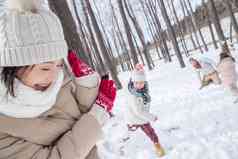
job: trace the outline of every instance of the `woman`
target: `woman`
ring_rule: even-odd
[[[0,18],[1,23],[0,35],[0,62],[1,72],[0,76],[1,80],[0,85],[0,158],[3,159],[91,159],[98,159],[96,144],[102,137],[102,127],[109,117],[108,112],[111,111],[115,97],[115,88],[112,80],[104,80],[100,81],[99,75],[77,58],[74,52],[70,52],[67,60],[68,48],[64,39],[63,30],[59,20],[56,15],[36,4],[37,1],[29,0],[8,0],[6,5],[4,14]],[[75,76],[66,75],[64,63],[69,63]]]
[[[201,84],[200,90],[201,89],[207,86],[212,83],[216,84],[220,84],[221,82],[218,74],[216,70],[216,65],[211,59],[207,58],[201,58],[198,60],[194,58],[190,58],[189,61],[197,73],[198,75],[199,80]]]
[[[236,103],[238,102],[238,95],[237,78],[237,73],[236,69],[235,60],[231,55],[229,52],[225,52],[223,48],[223,52],[220,55],[220,62],[218,66],[218,71],[221,77],[222,85],[223,83],[224,87],[228,89],[236,98],[237,99],[233,102]]]

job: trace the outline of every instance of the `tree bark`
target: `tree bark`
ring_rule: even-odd
[[[82,22],[79,15],[77,6],[76,1],[77,0],[72,0],[72,5],[73,3],[74,10],[76,17],[79,27],[81,40],[83,44],[83,47],[85,51],[85,55],[87,56],[90,66],[95,70],[96,69],[94,65],[92,57],[92,53],[87,43],[85,34],[83,28]]]
[[[102,57],[101,57],[99,48],[93,33],[92,27],[91,27],[88,13],[87,12],[87,8],[85,6],[83,1],[81,0],[80,0],[83,11],[85,17],[87,28],[88,29],[92,44],[93,47],[95,52],[94,53],[99,65],[97,66],[100,71],[99,71],[101,75],[102,75],[106,74],[107,70],[103,61]]]
[[[190,0],[187,0],[191,13],[191,15],[190,15],[192,18],[192,20],[195,26],[195,28],[198,32],[199,34],[205,49],[205,51],[208,51],[208,48],[205,40],[200,27],[199,26],[196,19],[194,15],[194,11],[191,4]]]
[[[187,5],[185,1],[186,0],[182,0],[183,4],[188,16],[189,16],[189,20],[191,24],[190,28],[191,27],[192,28],[196,41],[198,45],[198,47],[201,53],[203,53],[203,49],[202,48],[197,34],[197,30],[195,26],[193,17],[189,10]]]
[[[136,49],[133,42],[133,38],[130,29],[131,31],[129,23],[127,19],[126,14],[124,9],[122,0],[117,0],[118,5],[120,10],[121,17],[123,22],[125,31],[126,31],[127,39],[130,49],[130,52],[132,56],[134,67],[138,62],[139,64],[139,61],[137,56]]]
[[[120,46],[121,46],[123,56],[125,61],[128,66],[129,70],[133,69],[133,66],[131,61],[132,57],[131,59],[129,52],[127,48],[127,46],[122,33],[119,25],[118,19],[116,15],[115,10],[112,4],[111,0],[108,2],[110,2],[110,6],[112,11],[112,15],[114,19],[114,20],[117,30],[116,34],[118,38]]]
[[[230,0],[224,0],[224,3],[226,7],[229,12],[233,27],[236,34],[236,37],[238,41],[238,24],[235,16],[233,10]]]
[[[111,60],[108,54],[107,49],[104,42],[103,42],[104,40],[101,32],[97,22],[96,19],[96,18],[92,9],[90,2],[87,0],[85,0],[87,1],[81,0],[85,2],[85,6],[87,7],[88,13],[90,16],[93,27],[99,44],[99,46],[105,61],[110,71],[112,77],[115,81],[117,88],[120,89],[122,88],[122,86],[117,75],[116,69]]]
[[[209,3],[212,17],[215,28],[219,38],[219,40],[224,41],[226,41],[226,39],[220,23],[220,21],[217,11],[214,0],[209,0]]]
[[[152,2],[150,1],[147,2],[149,3],[145,3],[152,18],[154,23],[155,28],[156,28],[159,39],[159,42],[161,50],[162,55],[164,56],[165,62],[169,61],[170,63],[172,60],[167,43],[167,37],[165,33],[162,28],[161,23],[159,19],[157,9],[156,11],[156,6],[153,6]]]
[[[78,53],[79,57],[87,63],[89,64],[90,63],[88,60],[87,56],[85,56],[85,55],[81,40],[77,31],[77,27],[70,10],[68,6],[68,4],[66,0],[56,0],[58,1],[52,0],[48,0],[50,8],[59,18],[61,21],[63,28],[66,40],[69,48],[74,50]],[[63,6],[65,7],[62,7]]]
[[[131,6],[129,1],[124,0],[125,7],[130,18],[133,24],[139,38],[142,45],[142,51],[145,57],[149,70],[152,70],[154,66],[153,62],[148,49],[146,44],[144,35],[142,30],[137,20],[135,15],[134,14]]]
[[[215,36],[212,25],[211,18],[209,11],[209,9],[207,5],[207,3],[205,3],[205,0],[202,0],[202,3],[205,9],[205,13],[204,18],[206,18],[207,16],[208,25],[212,39],[213,44],[215,49],[219,48],[218,47]]]
[[[170,0],[171,8],[172,6],[171,10],[172,10],[171,12],[173,13],[176,23],[178,27],[179,37],[180,35],[180,41],[182,45],[184,52],[186,56],[189,56],[189,51],[188,51],[186,43],[182,29],[181,24],[179,20],[178,15],[177,15],[175,7],[172,0]]]
[[[164,4],[164,0],[159,0],[160,3],[158,4],[160,4],[161,12],[166,24],[168,31],[170,35],[170,37],[172,41],[173,46],[177,57],[181,67],[184,68],[185,66],[185,62],[184,64],[183,58],[180,51],[176,37],[176,35],[171,23],[167,12]]]
[[[187,19],[185,8],[183,3],[182,0],[179,0],[181,8],[182,8],[182,12],[184,17],[183,18],[185,23],[185,27],[186,33],[188,33],[190,37],[191,42],[192,42],[194,50],[195,49],[197,49],[197,46],[193,37],[193,35],[190,29],[190,25],[188,21],[188,17]]]

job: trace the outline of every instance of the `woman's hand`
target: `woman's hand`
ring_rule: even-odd
[[[115,84],[113,80],[102,80],[100,85],[99,90],[98,96],[96,100],[96,104],[97,104],[103,108],[108,112],[111,112],[114,105],[115,100],[116,96],[116,89]]]
[[[68,54],[68,61],[71,67],[73,72],[76,77],[81,77],[89,75],[94,73],[94,69],[93,71],[86,63],[79,59],[74,51],[70,51]]]
[[[113,80],[103,79],[102,78],[100,85],[98,95],[96,100],[96,104],[100,106],[108,112],[111,112],[112,109],[115,101],[116,95],[116,89],[115,84]],[[78,58],[75,52],[74,51],[70,51],[68,55],[68,60],[74,74],[77,78],[83,77],[95,73],[88,65]]]

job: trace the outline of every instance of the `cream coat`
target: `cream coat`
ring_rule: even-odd
[[[127,123],[130,125],[142,125],[147,123],[152,122],[156,120],[156,116],[151,113],[150,112],[150,104],[144,104],[143,102],[143,98],[141,97],[137,97],[133,95],[130,94],[128,90],[128,92],[128,105],[126,105],[126,114],[125,112]]]
[[[53,108],[48,111],[37,118],[27,119],[20,119],[8,117],[0,115],[0,159],[98,159],[96,148],[96,143],[101,139],[102,135],[101,126],[94,116],[89,113],[87,113],[94,104],[98,91],[99,85],[99,76],[90,76],[84,79],[79,79],[74,82],[69,79],[65,79],[65,82],[60,91],[57,98],[57,101]]]

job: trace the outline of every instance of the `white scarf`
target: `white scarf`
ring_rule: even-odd
[[[32,88],[26,86],[21,82],[19,80],[15,79],[14,84],[15,85],[14,89],[16,97],[12,97],[11,95],[7,94],[6,93],[6,89],[5,85],[1,82],[0,83],[0,114],[3,114],[11,117],[20,118],[31,118],[38,117],[38,116],[52,108],[56,101],[57,95],[63,83],[63,71],[61,71],[58,76],[58,77],[52,84],[48,89],[43,92],[41,91],[37,91]]]

